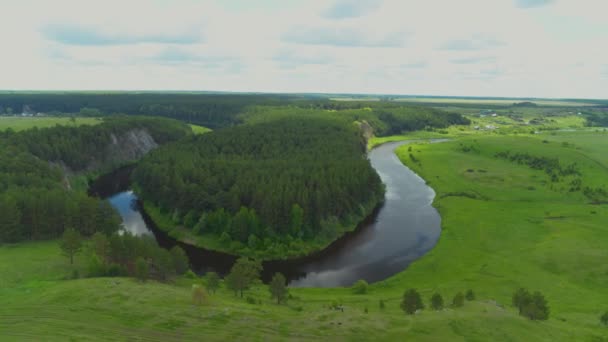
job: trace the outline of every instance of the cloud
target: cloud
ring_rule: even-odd
[[[281,37],[284,42],[311,45],[325,45],[343,47],[400,47],[404,46],[407,34],[400,32],[394,32],[384,35],[370,35],[357,29],[324,27],[322,28],[305,28],[301,27],[290,30]]]
[[[529,8],[536,8],[546,6],[551,4],[555,2],[555,0],[515,0],[516,5],[517,7],[526,9]]]
[[[416,62],[401,64],[400,63],[399,68],[404,69],[422,69],[427,67],[428,65],[428,63],[424,61],[418,61],[420,62]]]
[[[496,62],[496,57],[468,57],[466,58],[458,58],[450,60],[451,63],[458,64],[472,64],[489,63]]]
[[[292,50],[283,50],[273,56],[272,60],[279,63],[280,67],[286,69],[291,69],[295,68],[299,66],[312,65],[326,65],[331,63],[335,60],[328,55],[322,54],[316,54],[312,55],[308,54],[298,53]]]
[[[450,40],[441,45],[441,49],[446,50],[481,50],[504,46],[506,44],[499,40],[489,37],[482,36],[478,35],[474,35],[469,39],[458,39]]]
[[[198,33],[194,31],[175,34],[167,33],[150,33],[144,34],[112,33],[105,32],[91,28],[83,27],[59,25],[53,25],[43,28],[41,33],[46,39],[63,44],[69,45],[92,46],[125,45],[145,43],[164,44],[193,44],[202,42],[202,36]]]
[[[487,81],[496,79],[500,76],[504,75],[504,71],[500,69],[496,68],[490,69],[484,69],[476,70],[472,72],[461,72],[457,73],[458,77],[463,80],[478,80]]]
[[[380,8],[382,4],[382,0],[337,0],[334,4],[323,13],[324,18],[337,19],[344,19],[361,17],[371,13],[375,11]]]

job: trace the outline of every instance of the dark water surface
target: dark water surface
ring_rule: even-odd
[[[311,287],[349,286],[360,278],[371,283],[385,279],[403,270],[413,261],[421,257],[435,245],[439,237],[441,219],[435,208],[431,205],[435,195],[434,191],[425,184],[424,180],[402,164],[394,153],[395,148],[408,142],[396,142],[382,145],[369,152],[369,159],[386,186],[386,196],[384,205],[366,222],[359,227],[356,232],[346,235],[320,254],[291,261],[273,261],[264,263],[263,279],[268,280],[274,272],[283,272],[290,281],[290,286]],[[204,272],[212,269],[223,275],[228,271],[236,257],[229,255],[192,247],[175,241],[157,229],[145,214],[139,210],[135,193],[126,190],[109,198],[110,203],[118,210],[124,221],[125,230],[138,235],[153,234],[161,246],[169,248],[177,244],[186,250],[194,270],[198,272]]]

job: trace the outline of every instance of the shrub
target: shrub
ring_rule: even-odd
[[[431,298],[431,307],[435,310],[439,310],[443,309],[444,303],[442,296],[438,293],[435,293]]]
[[[196,305],[201,305],[205,302],[207,298],[207,294],[203,287],[197,284],[193,284],[195,285],[192,285],[192,296],[193,304]]]
[[[604,325],[608,326],[608,311],[606,311],[600,318],[600,320]]]
[[[425,308],[420,295],[417,290],[413,289],[409,289],[404,292],[402,301],[400,306],[403,311],[407,314],[414,314],[417,310]]]
[[[382,300],[379,300],[379,307],[380,309],[384,309],[385,308],[385,304],[384,300],[380,299]]]
[[[518,308],[519,314],[533,320],[546,320],[549,316],[549,308],[546,300],[542,294],[537,291],[532,294],[526,289],[520,288],[513,294],[512,301],[513,305]]]
[[[462,292],[458,292],[454,297],[452,302],[452,306],[456,308],[464,306],[464,300],[465,298]]]
[[[184,275],[185,278],[192,279],[196,279],[197,277],[197,276],[193,271],[189,269]]]
[[[475,295],[473,291],[474,290],[469,289],[469,291],[468,289],[465,295],[466,300],[470,301],[475,300]]]
[[[356,294],[366,294],[368,290],[368,283],[364,280],[358,280],[351,288],[353,293]]]
[[[249,304],[257,304],[257,302],[253,297],[249,296],[246,297],[246,302]]]

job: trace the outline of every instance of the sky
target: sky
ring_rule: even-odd
[[[608,98],[608,1],[604,0],[203,0],[52,0],[0,0],[0,90],[186,90],[301,93],[339,93],[572,98]]]

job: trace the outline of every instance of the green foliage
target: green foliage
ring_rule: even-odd
[[[418,310],[424,309],[424,305],[421,297],[418,291],[414,289],[409,289],[404,292],[402,300],[400,306],[405,313],[410,315],[414,314]]]
[[[465,296],[461,293],[463,292],[458,292],[454,297],[452,301],[452,307],[457,308],[463,307],[464,306]]]
[[[366,294],[368,291],[368,287],[369,287],[368,283],[365,281],[366,280],[360,279],[351,287],[351,289],[354,294]]]
[[[286,285],[286,278],[280,273],[276,273],[273,277],[269,285],[269,290],[271,294],[271,297],[277,300],[277,304],[281,304],[281,303],[286,301],[288,297],[289,291]]]
[[[384,300],[380,299],[379,302],[379,307],[382,311],[385,307],[385,303]]]
[[[59,245],[61,250],[64,255],[70,259],[70,264],[74,264],[74,256],[81,251],[82,247],[82,239],[79,233],[75,229],[69,228],[64,231]]]
[[[75,171],[86,172],[94,172],[114,166],[116,153],[113,148],[112,137],[134,129],[144,129],[152,135],[157,143],[163,143],[175,140],[188,133],[187,127],[181,123],[164,119],[136,118],[123,118],[117,117],[95,126],[69,127],[63,126],[41,129],[35,128],[18,133],[0,132],[0,243],[28,240],[41,240],[58,238],[63,232],[66,226],[74,227],[84,236],[90,236],[97,232],[103,232],[108,235],[120,229],[121,218],[108,202],[88,196],[83,192],[72,191],[69,174]]]
[[[148,265],[147,261],[143,258],[139,256],[136,260],[135,267],[135,275],[137,279],[143,282],[144,282],[148,279],[149,273]]]
[[[601,323],[607,326],[608,326],[608,311],[606,311],[600,318]]]
[[[475,300],[475,295],[473,291],[474,290],[469,289],[468,291],[467,289],[465,296],[466,300],[471,301]]]
[[[512,300],[513,306],[517,307],[520,315],[524,316],[532,320],[546,320],[549,316],[549,308],[546,300],[542,294],[538,291],[531,293],[526,289],[520,287],[513,295]]]
[[[341,234],[343,225],[352,225],[368,214],[363,208],[372,208],[383,199],[383,188],[380,179],[365,157],[365,146],[358,130],[336,119],[295,117],[263,123],[235,127],[185,139],[178,143],[154,151],[143,159],[133,174],[141,198],[147,203],[151,203],[163,213],[173,213],[174,226],[194,227],[197,234],[220,242],[224,249],[240,255],[246,247],[263,255],[267,253],[283,255],[282,251],[297,253],[299,247],[311,242],[329,243]],[[185,218],[180,213],[188,213]]]
[[[214,293],[216,292],[220,285],[220,278],[216,272],[211,271],[206,273],[207,286],[208,290]]]
[[[436,293],[432,295],[431,300],[431,308],[434,310],[442,310],[444,306],[444,304],[443,297],[438,293]]]
[[[178,246],[174,246],[170,251],[173,264],[175,272],[179,275],[184,274],[189,268],[189,262],[188,258],[186,254],[182,248]]]
[[[240,297],[243,297],[243,292],[248,289],[255,282],[259,280],[260,274],[262,267],[260,262],[246,257],[240,257],[232,267],[230,272],[225,279],[226,284],[228,288],[234,291],[236,295],[240,293]]]

